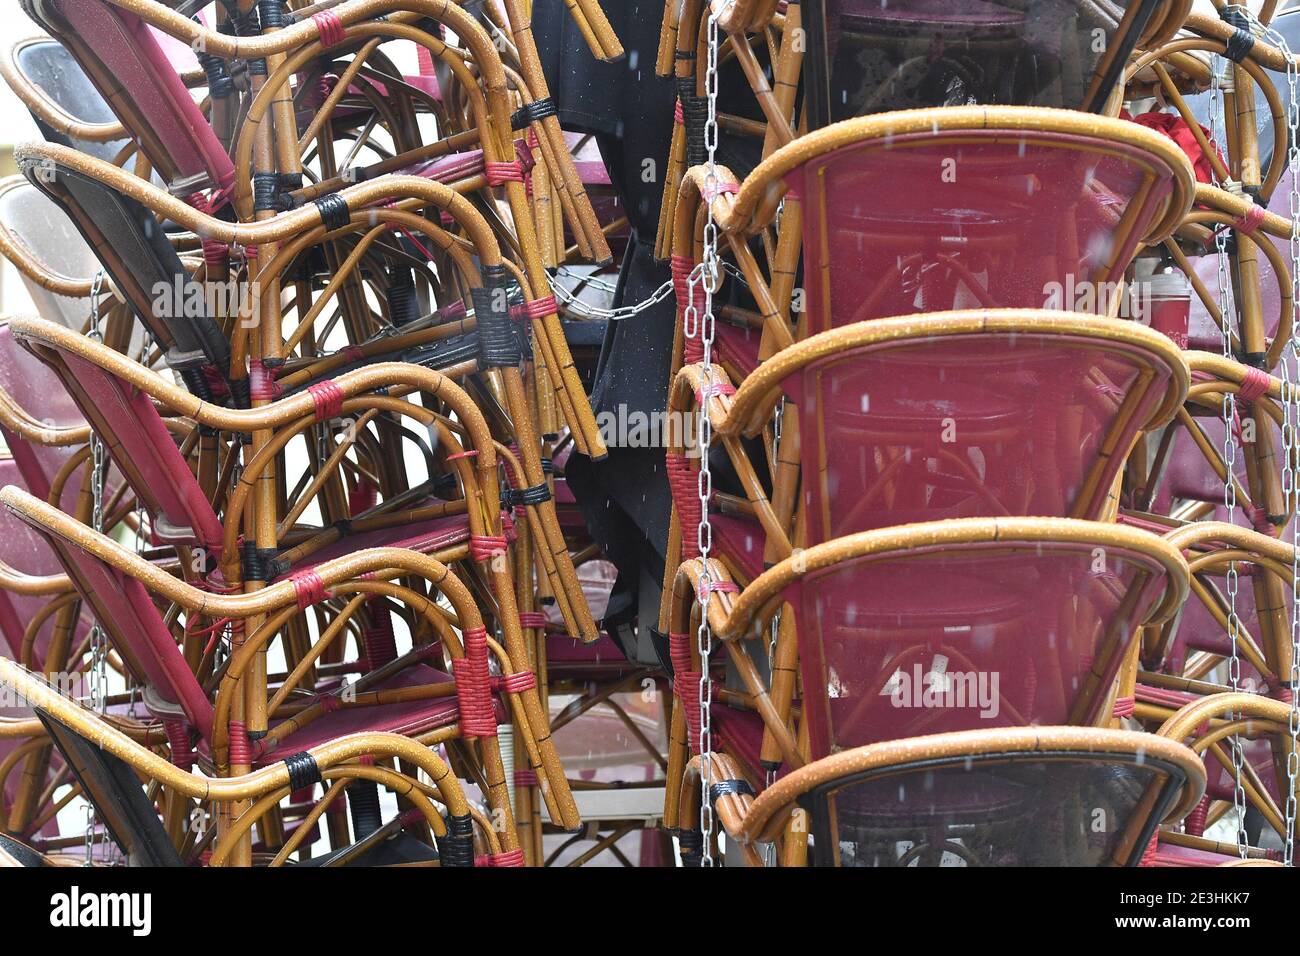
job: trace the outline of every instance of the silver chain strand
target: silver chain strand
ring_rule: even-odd
[[[1227,522],[1235,523],[1237,503],[1235,472],[1238,448],[1234,425],[1237,415],[1236,394],[1225,388],[1222,401],[1224,479],[1224,504]],[[1228,279],[1227,233],[1220,227],[1215,235],[1220,314],[1222,321],[1221,341],[1223,357],[1233,359],[1232,332],[1236,315],[1236,303]],[[1235,692],[1240,686],[1241,664],[1239,649],[1241,624],[1238,611],[1239,573],[1236,561],[1228,565],[1225,584],[1228,603],[1228,632],[1231,650],[1228,667],[1229,683]],[[1248,836],[1245,827],[1246,797],[1243,783],[1244,753],[1239,740],[1234,736],[1230,742],[1234,774],[1234,808],[1237,824],[1236,840],[1239,854],[1244,858],[1247,852]],[[1221,94],[1222,78],[1230,75],[1234,64],[1217,55],[1213,62],[1211,85],[1211,137],[1214,145],[1227,140],[1218,134],[1226,128],[1225,101]],[[1228,188],[1228,183],[1218,182],[1220,188]]]
[[[1287,116],[1288,142],[1286,161],[1291,180],[1288,198],[1288,212],[1291,227],[1289,239],[1292,303],[1300,302],[1300,134],[1300,70],[1285,38],[1277,31],[1261,23],[1245,5],[1234,5],[1227,8],[1243,14],[1251,32],[1275,46],[1285,58],[1288,90]],[[1285,807],[1283,864],[1288,867],[1294,866],[1295,833],[1297,816],[1297,779],[1300,775],[1300,661],[1300,521],[1291,520],[1292,572],[1290,619],[1291,658],[1286,682],[1291,692],[1288,728],[1290,739],[1286,768],[1288,789]],[[1300,422],[1300,331],[1295,325],[1278,364],[1282,387],[1283,422],[1282,429],[1283,450],[1282,481],[1283,498],[1288,514],[1294,515],[1300,500],[1295,464],[1296,448],[1296,430]],[[1233,755],[1236,784],[1234,798],[1240,814],[1244,798],[1241,778],[1243,756],[1239,741],[1233,737]],[[1238,841],[1241,855],[1245,855],[1244,813],[1239,819]],[[1232,648],[1234,659],[1238,651],[1235,634]]]
[[[88,706],[102,715],[106,710],[106,684],[107,680],[106,651],[102,630],[97,620],[91,626],[89,634],[89,648],[90,660],[87,673],[89,695]],[[90,437],[91,460],[92,526],[94,530],[102,532],[104,523],[103,502],[106,461],[104,446],[98,434],[92,429]],[[100,270],[95,274],[90,294],[90,319],[87,338],[95,342],[102,342],[99,301],[105,276],[104,270]],[[95,832],[97,817],[93,803],[83,794],[85,801],[85,853],[84,866],[92,866],[94,861]]]
[[[703,399],[697,419],[697,440],[701,463],[697,487],[701,508],[697,537],[701,566],[698,597],[702,610],[696,637],[701,666],[699,699],[700,717],[699,747],[701,762],[701,867],[716,866],[712,846],[715,823],[710,795],[713,784],[713,765],[711,757],[711,709],[713,693],[710,666],[713,638],[709,621],[708,608],[713,582],[709,566],[712,538],[709,508],[712,486],[710,455],[712,428],[709,406],[717,385],[712,364],[712,349],[714,334],[713,294],[718,290],[722,272],[717,246],[718,228],[714,218],[712,204],[718,192],[716,152],[719,134],[717,118],[719,36],[718,17],[732,5],[730,0],[720,10],[710,9],[707,24],[707,61],[705,83],[707,110],[704,137],[707,158],[705,182],[702,190],[707,216],[704,228],[702,261],[692,272],[688,282],[691,317],[684,315],[684,327],[695,326],[702,345],[704,376]],[[694,315],[695,290],[703,283],[703,315]]]
[[[667,299],[674,293],[672,279],[666,281],[645,299],[632,305],[609,308],[593,305],[562,285],[559,280],[563,278],[579,278],[585,284],[604,292],[611,293],[617,290],[615,286],[594,276],[584,276],[564,266],[559,266],[552,275],[548,273],[548,283],[557,300],[563,304],[567,313],[582,320],[619,321],[632,318]],[[739,269],[730,263],[724,261],[716,264],[723,270],[743,283],[745,279]]]
[[[1300,773],[1300,653],[1300,522],[1291,521],[1292,569],[1292,589],[1290,614],[1291,660],[1286,682],[1291,691],[1288,729],[1290,740],[1286,769],[1288,789],[1285,807],[1284,866],[1294,866],[1294,850],[1297,813],[1297,779]],[[1288,134],[1287,167],[1291,177],[1288,212],[1291,223],[1289,245],[1292,295],[1295,303],[1300,292],[1300,135],[1300,70],[1285,38],[1275,30],[1262,25],[1248,9],[1234,6],[1245,14],[1251,31],[1277,47],[1285,58],[1289,100],[1287,116]],[[1300,498],[1295,467],[1296,430],[1300,423],[1300,330],[1295,327],[1279,362],[1284,412],[1282,486],[1288,513],[1294,514]]]
[[[1290,743],[1286,767],[1288,786],[1285,804],[1283,864],[1287,867],[1294,867],[1295,835],[1297,816],[1297,780],[1300,775],[1300,522],[1293,517],[1291,522],[1292,572],[1290,620],[1291,658],[1287,681],[1291,694],[1288,728]],[[1290,177],[1288,214],[1290,219],[1289,249],[1293,303],[1300,302],[1300,70],[1285,38],[1275,29],[1261,28],[1262,35],[1285,56],[1288,91],[1287,113],[1288,137],[1287,167]],[[1288,514],[1294,515],[1300,502],[1295,465],[1296,429],[1300,423],[1300,331],[1295,326],[1280,361],[1284,418],[1283,431],[1283,465],[1282,486]]]

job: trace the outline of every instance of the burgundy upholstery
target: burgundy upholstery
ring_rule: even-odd
[[[60,17],[101,63],[105,71],[148,121],[157,140],[165,144],[169,160],[182,178],[207,177],[219,189],[232,185],[235,173],[231,160],[176,71],[153,31],[134,15],[103,0],[42,0],[42,7]],[[112,91],[104,89],[107,98]]]
[[[948,731],[1027,725],[1085,724],[1093,722],[1140,623],[1164,590],[1167,572],[1152,558],[1119,548],[1070,543],[1003,543],[911,550],[846,561],[806,575],[784,594],[796,609],[804,701],[813,758],[872,742]]]
[[[841,351],[807,365],[784,382],[784,389],[800,411],[802,473],[810,544],[873,528],[937,519],[1000,515],[1096,518],[1135,436],[1165,398],[1174,369],[1143,350],[1079,336],[987,332],[979,335],[939,336]]]
[[[220,556],[222,548],[222,529],[215,513],[150,398],[128,382],[66,350],[60,354],[71,374],[63,381],[86,416],[105,441],[108,452],[150,514],[154,538],[160,543],[199,545]]]
[[[987,130],[905,135],[859,142],[816,157],[788,175],[787,182],[803,202],[803,246],[810,334],[872,318],[973,307],[1055,308],[1091,312],[1082,283],[1118,283],[1137,245],[1173,188],[1172,172],[1133,147],[1071,135]],[[914,187],[919,170],[927,170],[924,190]]]
[[[213,708],[144,586],[82,548],[74,541],[29,521],[51,544],[85,600],[109,634],[111,642],[134,676],[149,686],[160,699],[180,706],[190,726],[210,743],[213,726]],[[459,714],[456,696],[334,711],[279,741],[263,758],[266,763],[344,734],[368,731],[417,732],[454,722]],[[450,676],[418,664],[381,683],[378,688],[418,686],[450,680]]]

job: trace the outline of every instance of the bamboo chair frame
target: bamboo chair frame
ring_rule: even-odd
[[[726,372],[716,367],[713,371],[714,388],[708,399],[714,434],[722,443],[748,495],[747,509],[760,522],[770,544],[764,555],[770,560],[784,558],[791,552],[793,510],[776,489],[770,499],[739,439],[763,435],[783,394],[782,383],[811,363],[843,351],[931,341],[949,336],[1042,334],[1066,341],[1076,337],[1081,347],[1119,346],[1140,349],[1149,360],[1162,362],[1173,371],[1164,399],[1134,435],[1168,424],[1182,403],[1189,384],[1189,373],[1181,351],[1163,335],[1130,322],[1085,315],[1025,310],[991,310],[979,313],[959,311],[866,321],[830,330],[795,343],[769,359],[742,381],[733,395]],[[669,395],[669,409],[681,418],[697,412],[709,379],[702,365],[689,365],[679,371]],[[670,429],[668,454],[685,458],[684,435]],[[1130,450],[1104,441],[1098,455],[1123,460]],[[799,449],[797,433],[783,450],[782,461],[789,459],[797,470]],[[1096,519],[1100,514],[1076,510],[1067,517]],[[798,477],[778,471],[787,482]],[[1101,490],[1093,480],[1088,486],[1100,494]]]
[[[112,541],[16,488],[0,489],[0,503],[31,522],[71,542],[190,611],[256,621],[266,618],[237,650],[217,692],[211,743],[213,761],[219,775],[246,772],[247,766],[233,761],[227,715],[243,704],[249,689],[240,683],[249,662],[290,618],[304,610],[291,582],[283,582],[246,595],[214,595],[180,582]],[[357,590],[364,592],[369,585],[354,580],[370,573],[380,580],[405,572],[423,577],[453,604],[459,626],[468,630],[482,627],[482,619],[468,590],[443,563],[402,548],[362,551],[318,565],[315,569],[329,593],[338,596]],[[496,736],[477,738],[487,780],[487,797],[503,821],[502,838],[508,852],[516,850],[515,833]],[[548,766],[538,766],[560,795],[568,787],[553,756]],[[453,660],[465,656],[464,648],[449,629],[438,629]],[[326,710],[319,703],[291,718],[292,729],[298,729]],[[269,747],[281,734],[269,734],[258,742],[258,748]],[[521,671],[501,649],[501,655],[510,673]],[[436,617],[432,603],[425,602],[425,614]],[[524,717],[521,704],[516,717]]]
[[[101,718],[58,694],[37,676],[29,673],[13,662],[0,657],[0,681],[16,690],[30,705],[44,711],[67,728],[130,765],[146,779],[156,780],[169,790],[184,797],[225,807],[245,807],[257,799],[253,813],[242,809],[238,825],[245,832],[265,812],[268,795],[277,802],[287,796],[291,788],[290,770],[284,762],[232,777],[213,777],[186,772],[153,753]],[[402,794],[413,802],[435,834],[446,835],[447,825],[426,795],[433,792],[453,817],[470,818],[471,809],[451,769],[430,748],[395,734],[355,734],[335,740],[306,752],[314,761],[323,779],[328,771],[338,769],[331,777],[380,777],[387,783],[406,788]],[[379,768],[356,765],[359,758],[393,757],[428,774],[433,787],[419,783],[413,776]],[[235,830],[214,861],[217,865],[225,861],[240,830]]]
[[[210,406],[123,358],[72,333],[42,321],[16,319],[11,323],[15,332],[29,341],[65,349],[104,368],[200,424],[232,431],[247,432],[257,428],[275,428],[303,421],[313,400],[306,393],[242,412]],[[473,469],[476,478],[466,490],[477,495],[469,510],[473,532],[493,536],[500,535],[500,514],[485,504],[498,498],[495,446],[476,407],[460,389],[436,372],[416,366],[387,363],[342,376],[337,381],[345,395],[353,396],[378,387],[389,388],[388,402],[415,388],[449,403],[463,424],[476,452]],[[487,570],[496,596],[499,619],[512,663],[529,661],[515,605],[515,590],[508,561],[487,561]],[[546,728],[548,724],[534,690],[524,695],[530,724],[538,728],[538,747],[548,754],[548,776],[561,775]],[[572,810],[564,805],[565,788],[552,780],[552,790],[559,795],[561,818],[566,822],[573,820]],[[227,565],[231,581],[238,580],[237,565]],[[462,477],[470,477],[464,458],[460,467]],[[407,405],[403,408],[418,416],[419,406]],[[204,613],[220,610],[214,606],[199,605]],[[250,593],[267,594],[267,588]],[[351,411],[346,400],[342,411]]]
[[[104,163],[57,145],[22,146],[16,153],[21,162],[53,162],[104,181],[156,213],[173,220],[207,238],[250,245],[301,238],[303,245],[327,234],[318,207],[306,207],[254,224],[231,224],[199,212],[187,204]],[[354,222],[370,224],[371,212],[364,207],[379,199],[408,196],[413,202],[430,202],[443,208],[467,231],[484,269],[502,268],[508,260],[503,259],[493,231],[466,199],[439,183],[413,176],[393,176],[354,186],[337,194],[348,199]],[[536,434],[522,378],[516,369],[504,368],[499,371],[521,457],[522,468],[530,487],[545,482]],[[548,501],[538,508],[548,547],[559,567],[567,601],[566,616],[583,640],[594,640],[598,634],[575,581],[552,506]],[[237,336],[232,343],[231,378],[239,378],[248,374],[243,366],[246,338]],[[265,293],[265,301],[271,301],[278,286],[273,269]],[[428,234],[441,230],[431,225],[421,226]],[[262,316],[262,326],[278,316]],[[294,230],[290,219],[299,220],[298,229]],[[272,255],[266,269],[278,259]],[[310,208],[309,217],[298,216]],[[261,268],[253,281],[260,281]]]
[[[1062,518],[962,518],[882,529],[850,535],[800,550],[769,568],[735,595],[729,587],[711,587],[704,600],[698,594],[704,563],[697,558],[683,562],[674,576],[663,629],[670,634],[693,634],[701,613],[707,613],[715,637],[721,641],[764,723],[765,752],[777,751],[773,761],[798,769],[809,757],[802,734],[797,741],[788,724],[794,680],[785,680],[779,685],[780,697],[770,691],[740,645],[740,640],[761,633],[782,603],[783,589],[805,576],[850,560],[992,541],[1030,545],[1034,542],[1065,542],[1081,546],[1114,547],[1146,555],[1168,570],[1164,596],[1141,623],[1151,627],[1169,618],[1185,601],[1189,591],[1189,570],[1179,550],[1154,535],[1119,525]],[[675,688],[664,826],[676,826],[678,808],[674,802],[678,781],[689,756],[685,708],[692,706]],[[709,579],[714,582],[731,582],[722,563],[710,558]],[[697,673],[702,664],[692,646],[691,669]],[[782,609],[782,622],[789,618],[795,627],[793,608]],[[1114,689],[1097,686],[1091,692],[1105,696]],[[787,636],[789,652],[795,649],[793,627]],[[1137,661],[1126,661],[1120,671],[1132,671]],[[795,666],[792,660],[783,665],[791,677]]]
[[[973,757],[1027,757],[1076,753],[1102,759],[1109,756],[1136,763],[1144,759],[1182,770],[1186,781],[1162,818],[1167,824],[1183,819],[1195,805],[1205,787],[1204,767],[1190,749],[1172,740],[1129,731],[1071,727],[1026,727],[996,730],[959,732],[874,744],[834,754],[794,772],[769,787],[738,814],[735,808],[719,809],[719,820],[743,846],[779,841],[801,797],[836,780],[872,773],[886,773],[909,765],[957,762]],[[1140,828],[1129,825],[1113,864],[1133,860]],[[1149,818],[1159,795],[1148,790],[1135,813],[1135,819]]]

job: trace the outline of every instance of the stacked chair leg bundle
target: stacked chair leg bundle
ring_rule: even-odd
[[[23,180],[6,182],[0,248],[19,268],[42,315],[4,323],[0,417],[8,446],[4,630],[6,682],[27,706],[0,722],[4,832],[56,863],[87,842],[93,862],[522,865],[543,864],[542,823],[573,833],[582,822],[551,732],[546,681],[548,631],[587,645],[602,639],[557,512],[552,458],[564,444],[596,459],[606,451],[561,325],[547,270],[572,259],[608,264],[612,224],[598,220],[556,115],[522,4],[479,18],[448,4],[349,2],[320,10],[297,3],[219,3],[191,17],[159,2],[34,0],[22,9],[55,40],[21,40],[0,68],[49,140],[19,148]],[[596,1],[570,8],[593,54],[615,60],[624,52]],[[73,800],[91,804],[90,836],[59,830]],[[418,72],[404,75],[390,54],[413,50]],[[380,787],[397,796],[396,816],[380,802]]]
[[[660,217],[660,253],[671,260],[678,300],[677,359],[668,391],[673,528],[659,623],[672,659],[675,694],[664,823],[677,837],[683,865],[877,866],[1004,865],[1211,865],[1280,861],[1294,821],[1292,639],[1295,552],[1285,531],[1296,511],[1282,476],[1298,462],[1281,429],[1293,410],[1293,297],[1289,218],[1264,208],[1286,174],[1289,109],[1265,72],[1278,55],[1266,33],[1255,58],[1231,49],[1238,99],[1258,81],[1265,132],[1229,130],[1222,156],[1199,125],[1185,136],[1191,107],[1129,119],[1153,84],[1184,95],[1197,91],[1197,53],[1224,54],[1224,42],[1178,36],[1187,4],[1124,4],[1105,55],[1048,63],[1020,4],[998,4],[1003,19],[965,16],[964,5],[897,4],[880,11],[736,4],[720,17],[721,53],[751,83],[759,117],[747,152],[743,107],[719,124],[743,177],[699,149],[708,103],[703,64],[682,53],[707,49],[704,11],[669,3],[658,67],[677,71],[681,133],[673,142],[674,208]],[[1225,342],[1220,356],[1141,308],[1159,281],[1197,291]],[[906,60],[907,48],[944,30],[944,55]],[[794,24],[810,37],[801,60],[772,38]],[[1230,233],[1219,299],[1205,268]],[[1245,511],[1246,528],[1213,506],[1216,498]],[[1091,826],[1084,807],[1106,806],[1106,827]],[[955,84],[968,105],[944,105]],[[1206,167],[1234,181],[1215,189]],[[1198,480],[1204,505],[1185,500]]]
[[[1298,507],[1300,103],[1293,102],[1300,12],[1183,0],[890,0],[889,4],[665,0],[657,50],[625,65],[638,82],[670,84],[677,101],[651,157],[664,176],[659,216],[603,201],[629,162],[589,163],[593,140],[565,128],[568,52],[539,48],[530,2],[453,5],[442,0],[22,0],[41,33],[0,54],[2,75],[46,138],[14,149],[19,175],[0,183],[0,252],[15,265],[38,313],[0,320],[0,685],[0,864],[544,866],[612,862],[688,866],[1202,866],[1291,864],[1297,828],[1300,702]],[[663,362],[664,455],[635,517],[609,487],[634,459],[596,419],[622,398],[611,374],[631,328]],[[598,0],[565,3],[581,56],[612,63],[625,53]],[[596,349],[574,320],[599,313],[582,295],[622,294],[662,286]],[[652,311],[671,287],[675,315]]]

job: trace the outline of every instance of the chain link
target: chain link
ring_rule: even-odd
[[[88,707],[101,714],[106,713],[107,685],[106,648],[102,630],[97,620],[91,626],[89,636],[89,650],[90,658],[87,674],[89,696]],[[104,518],[103,502],[106,459],[104,446],[97,432],[91,430],[90,435],[91,464],[92,526],[95,531],[103,532]],[[95,274],[90,294],[90,319],[87,338],[100,344],[103,339],[99,303],[105,276],[104,270],[100,270]],[[93,803],[87,797],[86,802],[85,853],[84,866],[93,866],[97,818]]]
[[[735,0],[728,0],[718,9],[710,8],[707,24],[707,62],[705,80],[707,111],[704,136],[707,157],[705,183],[701,191],[705,199],[707,216],[704,228],[702,260],[688,279],[690,303],[695,301],[695,291],[703,283],[703,315],[684,315],[684,326],[695,326],[703,348],[704,396],[697,420],[697,439],[701,463],[697,486],[701,515],[697,535],[701,564],[699,595],[703,609],[696,635],[701,667],[699,703],[700,711],[701,802],[702,866],[715,866],[712,847],[715,824],[712,803],[708,796],[713,786],[713,767],[711,755],[711,708],[713,693],[710,666],[713,639],[707,609],[713,583],[709,565],[712,540],[709,506],[712,488],[710,453],[712,434],[708,397],[713,394],[716,384],[712,362],[714,331],[713,296],[719,290],[722,271],[718,250],[718,227],[713,215],[712,200],[718,194],[717,151],[719,135],[717,116],[719,37],[718,18]]]
[[[1290,743],[1286,765],[1287,783],[1283,862],[1288,868],[1295,865],[1295,834],[1297,819],[1297,779],[1300,775],[1300,522],[1294,517],[1300,500],[1296,479],[1296,429],[1300,423],[1300,331],[1294,327],[1279,364],[1284,412],[1282,484],[1287,513],[1291,515],[1292,577],[1290,617],[1291,658],[1287,681],[1291,694],[1288,728]],[[1291,223],[1289,242],[1292,301],[1300,304],[1300,134],[1300,70],[1285,38],[1275,29],[1259,27],[1262,36],[1281,51],[1286,60],[1288,145],[1287,164],[1290,180],[1288,213]],[[1259,24],[1251,15],[1252,31]]]
[[[1300,498],[1297,488],[1296,457],[1296,430],[1300,423],[1300,330],[1293,326],[1292,334],[1282,353],[1277,370],[1282,382],[1283,440],[1282,489],[1287,514],[1291,515],[1292,577],[1290,617],[1290,664],[1286,682],[1292,692],[1288,725],[1290,744],[1286,766],[1288,789],[1285,805],[1284,866],[1294,866],[1295,833],[1297,816],[1297,781],[1300,771],[1300,641],[1300,523],[1294,518]],[[1250,32],[1276,47],[1286,60],[1288,142],[1286,160],[1290,178],[1288,215],[1292,224],[1288,241],[1292,302],[1300,302],[1300,135],[1300,71],[1284,36],[1261,23],[1247,5],[1235,4],[1226,8],[1243,16]],[[1234,802],[1238,815],[1238,842],[1240,855],[1245,858],[1247,837],[1244,826],[1243,752],[1239,739],[1232,737],[1232,754],[1235,777]],[[1229,590],[1233,605],[1229,620],[1233,651],[1229,673],[1231,686],[1237,691],[1240,673],[1238,653],[1239,627],[1235,607],[1235,587]],[[1219,247],[1221,295],[1224,285],[1224,246],[1222,229],[1215,243]],[[1212,123],[1219,118],[1218,90],[1212,87]],[[1230,355],[1230,328],[1225,310],[1224,351]],[[1231,393],[1225,393],[1225,420],[1230,406],[1235,414],[1235,402]],[[1230,465],[1225,489],[1225,503],[1229,498],[1232,474]],[[1235,564],[1228,573],[1235,579]],[[1235,487],[1230,496],[1235,500]]]

